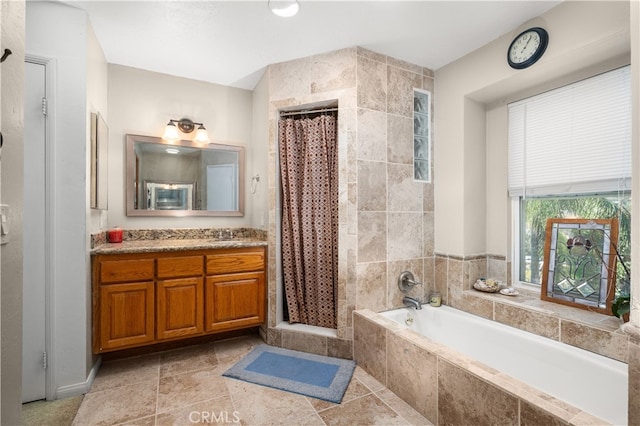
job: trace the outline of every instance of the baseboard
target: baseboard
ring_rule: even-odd
[[[101,357],[98,357],[97,361],[93,366],[87,378],[84,382],[79,383],[65,386],[58,387],[56,391],[55,399],[62,399],[88,393],[91,388],[92,384],[99,369],[101,364]]]

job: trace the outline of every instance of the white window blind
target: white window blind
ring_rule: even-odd
[[[630,68],[627,66],[538,95],[509,105],[509,132],[508,183],[510,196],[521,196],[579,194],[629,189],[631,174],[631,99]]]

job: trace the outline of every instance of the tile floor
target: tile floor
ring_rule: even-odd
[[[238,338],[138,357],[103,363],[96,377],[90,392],[86,394],[73,423],[78,426],[123,424],[138,425],[240,424],[249,426],[276,425],[431,425],[431,423],[358,366],[341,404],[337,404],[223,377],[222,373],[258,344],[263,343],[258,336],[245,336]]]

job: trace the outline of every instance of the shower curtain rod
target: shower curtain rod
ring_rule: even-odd
[[[333,108],[315,109],[308,110],[292,111],[280,112],[280,117],[295,115],[314,114],[326,112],[331,112],[338,111],[337,107]]]

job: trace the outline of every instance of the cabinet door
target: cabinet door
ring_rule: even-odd
[[[203,329],[203,279],[199,277],[157,281],[157,339],[164,339],[201,334]]]
[[[264,321],[265,303],[264,272],[259,272],[250,273],[219,275],[207,277],[206,286],[206,298],[205,311],[206,331],[217,331],[254,326],[260,324]]]
[[[114,284],[100,286],[100,340],[101,344],[100,351],[139,345],[154,341],[154,282],[149,282]]]

